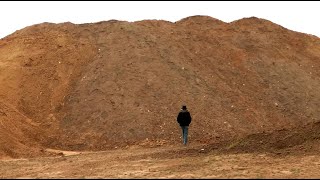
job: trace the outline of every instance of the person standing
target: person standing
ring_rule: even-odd
[[[183,105],[177,117],[177,121],[182,129],[183,144],[186,145],[188,140],[188,128],[190,124],[192,119],[189,111],[188,111],[186,106],[184,105]]]

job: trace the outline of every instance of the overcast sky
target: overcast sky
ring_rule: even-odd
[[[93,1],[20,1],[0,1],[0,39],[16,31],[28,26],[44,22],[58,23],[65,22],[71,22],[77,24],[104,21],[112,19],[128,21],[135,21],[147,19],[152,19],[165,20],[173,22],[189,16],[200,15],[207,15],[225,22],[229,22],[243,18],[253,16],[269,20],[286,28],[296,31],[314,35],[320,37],[320,1],[258,1],[254,2],[250,1],[148,1]]]

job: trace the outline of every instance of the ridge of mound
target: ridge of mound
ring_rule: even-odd
[[[39,142],[42,137],[44,133],[37,123],[34,122],[30,119],[26,117],[10,105],[0,102],[0,145],[1,143],[0,150],[0,157],[5,158],[17,158],[22,156],[27,157],[32,157],[48,155],[44,152],[42,147]]]
[[[271,132],[263,132],[249,135],[243,138],[234,141],[229,144],[227,148],[228,151],[237,152],[281,152],[290,149],[292,150],[288,152],[299,153],[301,149],[306,152],[310,151],[311,149],[318,152],[320,139],[320,122],[312,122],[314,123],[309,123],[303,126],[294,127],[289,129],[290,128],[279,129],[275,131]]]

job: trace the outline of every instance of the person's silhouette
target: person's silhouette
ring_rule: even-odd
[[[188,128],[190,124],[192,119],[189,111],[188,111],[186,106],[184,105],[183,104],[182,108],[179,113],[177,117],[177,121],[181,127],[182,129],[183,144],[186,145],[188,140]]]

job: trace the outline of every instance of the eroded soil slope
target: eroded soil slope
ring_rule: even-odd
[[[1,131],[0,137],[1,147],[13,149],[21,149],[20,145],[14,144],[20,141],[25,147],[35,147],[32,142],[44,148],[52,148],[68,150],[100,150],[137,144],[151,146],[155,144],[168,145],[180,142],[180,130],[176,122],[176,116],[182,104],[186,104],[193,118],[190,128],[190,142],[207,144],[225,140],[238,139],[247,135],[265,132],[270,133],[284,128],[289,130],[297,126],[303,126],[320,120],[320,80],[320,39],[314,36],[292,31],[266,20],[252,17],[228,23],[206,16],[192,16],[173,23],[159,20],[149,20],[134,22],[118,21],[114,20],[89,24],[80,24],[64,23],[60,24],[44,23],[24,28],[0,40],[0,87],[1,107],[0,111]],[[11,156],[5,149],[1,148],[1,153],[5,156]],[[28,129],[22,133],[16,134],[11,132],[19,132],[24,128]],[[11,112],[12,118],[5,116]],[[18,131],[12,130],[16,126]],[[41,154],[41,149],[36,151]]]

